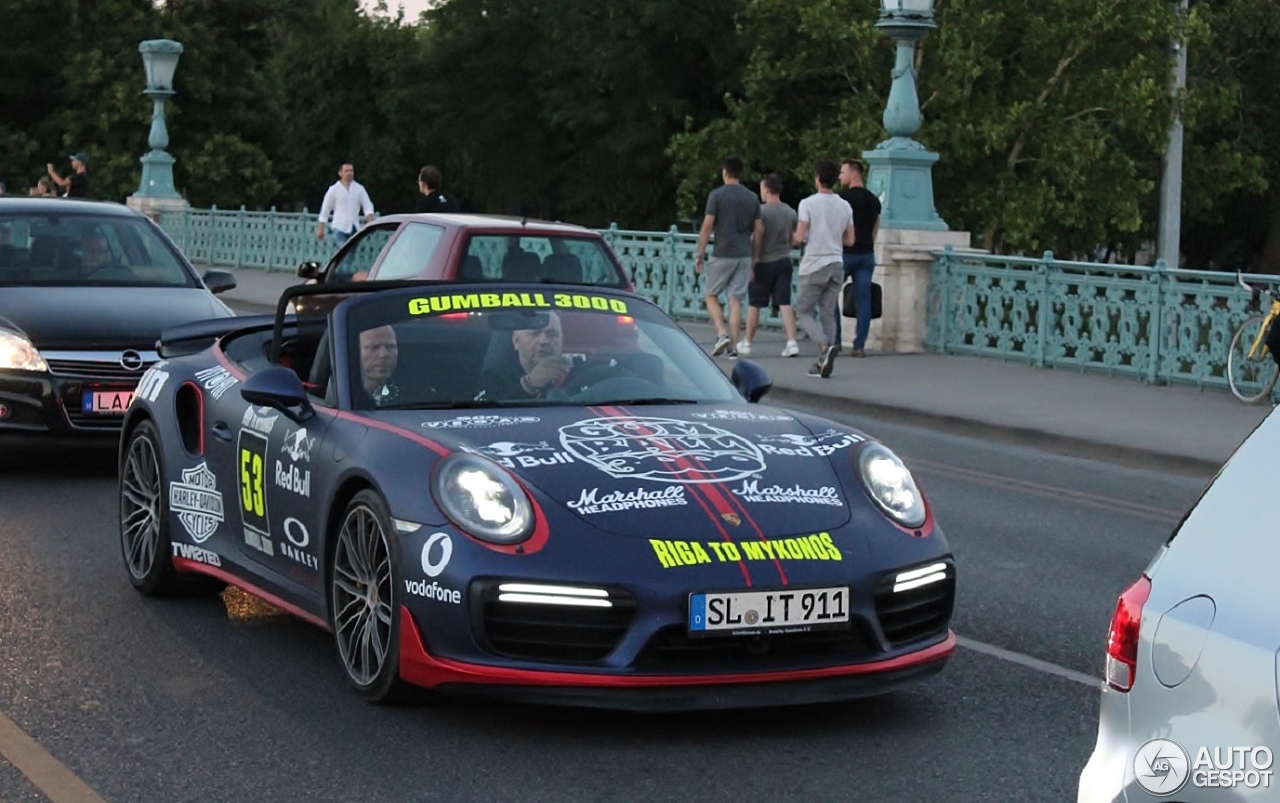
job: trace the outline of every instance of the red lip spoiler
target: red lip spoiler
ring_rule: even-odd
[[[445,684],[468,684],[613,688],[635,688],[739,684],[809,680],[892,671],[948,658],[956,648],[956,637],[950,630],[944,641],[913,653],[886,660],[845,666],[793,671],[706,675],[644,676],[528,670],[472,664],[430,655],[407,608],[401,608],[400,675],[407,682],[426,688],[432,688]]]

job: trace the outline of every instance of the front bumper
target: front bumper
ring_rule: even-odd
[[[0,371],[0,404],[4,409],[0,419],[0,442],[100,439],[106,441],[117,438],[124,418],[124,410],[105,412],[85,411],[84,404],[87,395],[96,392],[133,392],[143,374],[159,358],[154,352],[142,353],[139,367],[123,368],[120,363],[123,352],[86,352],[54,353],[44,355],[52,370],[45,372]]]
[[[400,674],[406,682],[446,694],[468,694],[531,702],[617,709],[655,711],[767,707],[837,701],[886,693],[902,685],[919,681],[941,670],[954,652],[957,638],[948,629],[943,640],[891,658],[812,669],[786,671],[669,675],[645,675],[598,672],[547,671],[475,664],[430,655],[408,608],[401,611]]]

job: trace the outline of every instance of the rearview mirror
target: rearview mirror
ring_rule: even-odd
[[[545,328],[550,322],[550,315],[545,312],[535,312],[527,310],[513,310],[511,311],[491,312],[486,316],[488,324],[492,329],[504,331],[537,330]]]
[[[248,377],[241,387],[241,396],[248,403],[280,410],[292,419],[299,422],[307,420],[314,415],[314,411],[308,399],[305,388],[296,373],[290,369],[279,366],[273,366],[261,370]]]

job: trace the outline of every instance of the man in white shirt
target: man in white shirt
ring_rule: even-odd
[[[839,291],[843,280],[843,248],[854,244],[856,237],[851,206],[832,190],[839,179],[840,168],[834,161],[821,160],[815,166],[815,194],[804,198],[799,205],[797,226],[792,241],[793,246],[805,246],[800,265],[795,311],[799,325],[820,348],[819,359],[809,371],[810,376],[828,378],[831,374],[836,353],[835,315]],[[815,308],[821,321],[821,328],[815,321],[813,315]]]
[[[366,224],[374,219],[374,207],[365,188],[354,180],[354,167],[349,162],[341,165],[338,172],[339,180],[329,187],[324,197],[319,214],[317,233],[317,239],[323,241],[326,234],[326,223],[335,244],[340,246],[355,233],[360,221],[360,213],[364,214]],[[328,221],[332,213],[332,223]]]

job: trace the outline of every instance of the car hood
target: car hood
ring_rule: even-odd
[[[637,408],[519,408],[418,421],[419,432],[447,447],[488,456],[584,520],[606,531],[644,537],[677,538],[700,537],[688,528],[705,526],[704,534],[713,537],[726,528],[758,528],[766,535],[822,532],[842,526],[850,517],[848,494],[830,460],[848,458],[849,450],[866,436],[835,424],[809,428],[786,410],[745,404],[660,406]]]
[[[0,287],[0,326],[6,320],[19,329],[40,349],[77,349],[86,350],[128,348],[152,349],[163,328],[197,320],[230,316],[230,311],[203,287]]]

